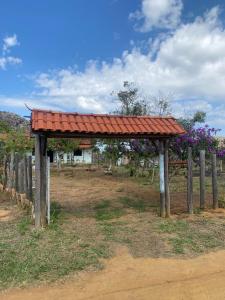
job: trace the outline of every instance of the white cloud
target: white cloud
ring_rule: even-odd
[[[17,35],[15,33],[14,35],[5,37],[3,40],[3,53],[10,51],[10,48],[14,47],[18,45],[19,45],[19,43],[17,39]]]
[[[130,14],[130,18],[138,22],[135,27],[139,30],[143,32],[150,31],[153,27],[171,29],[176,28],[180,21],[181,14],[183,6],[182,0],[142,0],[141,10],[137,10],[136,12]],[[139,24],[142,23],[142,25]]]
[[[21,64],[22,62],[22,60],[21,59],[17,57],[9,56],[8,57],[2,56],[4,57],[0,57],[0,69],[1,69],[5,70],[7,65],[14,65]]]
[[[12,47],[19,45],[16,34],[13,34],[15,35],[5,37],[3,40],[2,54],[0,57],[0,69],[5,70],[8,65],[15,65],[20,64],[22,63],[22,59],[18,58],[19,57],[10,56],[9,53]]]
[[[115,58],[111,63],[90,61],[83,73],[70,68],[58,71],[41,74],[36,77],[37,91],[37,96],[47,97],[50,105],[56,105],[66,110],[97,112],[108,112],[114,110],[116,105],[111,94],[112,91],[120,89],[124,81],[135,81],[145,94],[157,95],[159,91],[166,94],[173,94],[175,102],[179,103],[180,99],[185,99],[193,108],[195,103],[202,103],[223,102],[225,97],[225,31],[219,21],[218,15],[219,11],[217,6],[201,17],[197,17],[195,21],[181,26],[174,32],[153,41],[149,46],[149,50],[147,54],[143,54],[140,50],[134,47],[131,53],[125,50],[121,58]],[[156,56],[152,56],[153,47]],[[208,107],[205,104],[201,107]]]
[[[36,108],[50,110],[52,109],[52,105],[49,104],[49,99],[43,99],[41,98],[33,99],[29,97],[25,98],[17,98],[0,96],[0,99],[1,109],[4,109],[4,107],[8,108],[10,107],[20,109],[25,109],[27,105],[30,108]],[[60,107],[54,106],[55,110],[60,111],[61,109]]]
[[[123,51],[121,58],[114,58],[111,63],[90,61],[83,72],[69,68],[40,74],[35,77],[36,88],[31,99],[7,99],[3,102],[13,106],[20,105],[21,108],[26,103],[32,107],[37,107],[68,111],[89,112],[103,113],[115,110],[117,104],[111,92],[122,88],[123,81],[134,81],[140,87],[144,94],[155,95],[160,91],[167,95],[174,94],[173,112],[176,116],[183,115],[200,109],[206,111],[211,125],[225,126],[225,106],[224,102],[225,96],[225,29],[219,19],[219,8],[215,7],[201,17],[197,17],[193,22],[182,24],[174,31],[160,36],[148,43],[148,51],[144,53],[133,44],[133,51]],[[6,64],[0,59],[0,68]],[[4,101],[0,98],[0,103]]]

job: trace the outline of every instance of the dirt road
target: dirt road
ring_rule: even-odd
[[[32,288],[21,290],[13,290],[4,294],[0,295],[0,300],[61,300],[70,300],[74,299],[79,300],[89,299],[96,300],[137,300],[147,300],[151,299],[155,300],[174,299],[185,300],[196,299],[201,300],[206,299],[215,300],[225,299],[225,251],[212,253],[192,259],[185,260],[177,259],[159,259],[139,258],[135,259],[128,254],[126,249],[121,249],[117,256],[106,262],[106,267],[102,271],[90,273],[82,274],[78,277],[63,284],[57,284],[50,286],[43,286],[36,288]]]

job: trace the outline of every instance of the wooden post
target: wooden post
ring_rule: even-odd
[[[19,170],[19,155],[17,152],[15,155],[15,189],[18,193],[19,189],[19,182],[18,184],[19,180],[19,174],[18,176]]]
[[[24,192],[26,195],[27,197],[28,191],[28,181],[27,166],[27,157],[28,156],[24,155],[23,159],[24,163],[23,161],[24,171]]]
[[[46,175],[47,177],[47,216],[48,224],[50,224],[50,157],[46,157],[47,161]]]
[[[220,171],[223,172],[223,160],[221,159],[219,164],[220,166]]]
[[[203,209],[205,208],[205,150],[200,150],[200,208]]]
[[[27,190],[27,197],[31,202],[32,200],[32,157],[30,154],[27,158],[27,179],[28,183]]]
[[[165,180],[164,169],[164,145],[163,141],[160,141],[159,152],[159,165],[160,183],[160,216],[164,218],[165,216],[165,183],[164,178]]]
[[[47,140],[46,136],[39,134],[38,133],[35,137],[35,189],[36,187],[35,196],[35,203],[34,207],[35,211],[35,225],[36,227],[45,226],[46,224],[47,210],[46,200],[47,194],[46,170],[47,142]]]
[[[9,187],[11,190],[14,186],[14,153],[12,150],[10,153],[9,171]]]
[[[187,202],[188,212],[189,214],[193,214],[193,169],[192,152],[192,148],[190,147],[188,147],[188,166],[187,183]]]
[[[214,152],[212,155],[212,186],[213,202],[213,208],[216,209],[218,208],[218,192],[217,175],[217,162],[216,155]]]
[[[22,194],[23,192],[24,194],[24,161],[22,158],[19,162],[18,175],[18,188],[19,186],[18,192]]]
[[[165,154],[164,161],[164,173],[165,191],[165,203],[166,217],[170,217],[170,202],[169,185],[169,168],[168,170],[169,157],[168,150],[169,140],[166,140],[164,144],[164,150]]]
[[[7,185],[7,155],[4,155],[3,164],[3,189],[5,189]]]

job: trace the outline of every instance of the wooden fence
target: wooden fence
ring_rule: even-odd
[[[23,207],[27,207],[34,208],[34,195],[35,181],[32,174],[32,155],[23,155],[12,152],[4,157],[0,181],[0,189],[10,193],[11,197],[19,204]],[[187,209],[188,213],[192,214],[194,209],[193,206],[193,169],[192,148],[189,147],[188,152],[188,159],[184,162],[178,162],[179,166],[187,168]],[[200,187],[199,202],[199,207],[204,210],[205,207],[205,179],[206,173],[205,154],[205,150],[201,150],[199,158],[199,183]],[[214,209],[218,208],[218,194],[217,171],[217,159],[216,154],[211,154],[211,162],[212,194],[212,206]],[[50,221],[50,162],[48,157],[46,155],[46,179],[47,186],[46,189],[46,201],[47,213],[46,217],[49,223]],[[169,187],[167,183],[165,191],[166,196],[164,205],[165,209],[162,213],[168,217],[170,216],[170,200]],[[165,180],[168,184],[168,174],[167,163],[163,169],[163,174],[165,171]],[[168,158],[168,150],[165,154],[165,161],[167,162]],[[170,161],[169,166],[174,165]]]
[[[33,176],[33,169],[35,167],[32,163],[32,156],[27,154],[23,155],[16,153],[12,152],[5,156],[4,159],[2,168],[1,177],[0,189],[9,193],[12,199],[16,201],[20,205],[25,208],[27,207],[31,208],[34,216],[34,207],[35,189],[36,183],[35,176]],[[49,224],[50,222],[50,159],[46,155],[46,181],[47,185],[46,190],[46,201],[47,213],[46,217]]]
[[[193,212],[193,168],[192,149],[190,146],[188,149],[187,176],[187,205],[188,211],[191,215]],[[199,199],[200,197],[200,209],[204,209],[205,207],[205,185],[206,187],[205,181],[206,171],[205,154],[205,150],[201,150],[199,158],[200,172],[199,176],[200,192]],[[214,209],[218,208],[218,193],[217,172],[217,159],[216,154],[212,153],[211,156],[211,165],[212,187],[212,206]]]
[[[12,197],[16,199],[17,203],[23,206],[27,206],[32,207],[33,199],[33,187],[32,164],[32,155],[22,155],[18,153],[11,152],[11,153],[5,156],[3,162],[1,178],[1,189],[5,191],[10,193]]]

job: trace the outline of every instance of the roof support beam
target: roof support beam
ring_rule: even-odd
[[[165,139],[171,138],[171,135],[163,135],[159,133],[157,134],[119,134],[99,133],[94,133],[96,134],[88,133],[83,133],[69,132],[45,131],[35,131],[37,132],[33,132],[33,134],[43,134],[47,136],[49,138],[79,138],[92,139],[90,138],[97,139],[95,138],[102,139],[123,139],[127,140],[132,139],[149,139],[155,141],[156,141],[160,139],[166,140]]]
[[[164,151],[164,145],[163,141],[160,141],[159,148],[159,165],[160,189],[160,216],[164,218],[166,216],[165,205],[165,180],[164,163],[165,154]]]
[[[164,161],[164,175],[165,193],[165,203],[166,217],[170,217],[170,201],[169,184],[169,171],[168,167],[169,159],[169,140],[165,140],[164,145],[164,156],[165,154]]]
[[[47,207],[47,174],[46,170],[47,160],[47,139],[45,135],[42,135],[38,134],[36,135],[35,136],[35,182],[35,201],[34,205],[35,221],[35,226],[37,227],[41,227],[46,225]]]

